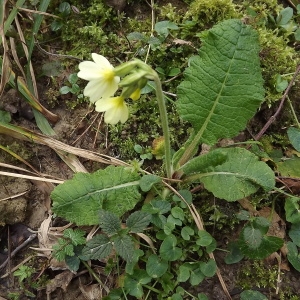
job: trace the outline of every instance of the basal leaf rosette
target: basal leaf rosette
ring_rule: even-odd
[[[53,212],[71,222],[81,225],[92,225],[99,224],[99,211],[102,209],[110,211],[119,216],[132,209],[141,198],[139,190],[139,181],[140,177],[137,173],[122,167],[110,166],[103,170],[99,170],[92,174],[84,173],[76,173],[73,178],[59,185],[52,191],[51,196],[53,203]]]
[[[234,136],[244,129],[248,120],[253,116],[264,99],[264,91],[259,58],[259,50],[258,37],[256,31],[239,20],[232,19],[223,22],[215,26],[204,34],[202,38],[202,46],[200,51],[200,55],[191,59],[190,65],[184,73],[186,79],[178,86],[178,97],[177,106],[180,116],[185,120],[190,122],[195,130],[195,140],[197,144],[202,142],[213,146],[219,138],[229,138]]]

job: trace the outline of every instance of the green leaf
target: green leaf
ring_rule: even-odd
[[[198,233],[199,238],[196,242],[198,245],[203,246],[207,246],[211,244],[213,240],[213,238],[207,231],[203,230],[199,230]]]
[[[190,160],[184,165],[182,166],[181,170],[187,175],[195,173],[199,173],[206,172],[213,169],[213,167],[215,167],[222,164],[226,161],[227,157],[226,153],[222,152],[221,148],[216,150],[196,157]]]
[[[178,207],[174,207],[171,209],[171,213],[173,217],[178,219],[182,221],[184,220],[185,216],[185,214],[182,208]]]
[[[128,34],[127,37],[129,41],[137,41],[141,40],[141,41],[145,40],[145,35],[141,34],[143,33],[137,32],[132,32]]]
[[[81,245],[85,244],[86,240],[85,236],[84,238],[85,232],[82,230],[78,229],[72,230],[74,229],[65,229],[63,235],[65,238],[69,238],[71,241],[73,245],[78,246],[76,245]]]
[[[100,234],[95,236],[90,240],[89,240],[84,248],[83,247],[82,253],[80,257],[84,260],[88,260],[92,259],[99,260],[105,258],[111,254],[113,247],[112,243],[109,238],[105,235]]]
[[[177,75],[180,74],[181,71],[180,68],[173,68],[168,72],[168,76],[172,77]]]
[[[281,248],[283,244],[283,239],[271,236],[266,236],[258,229],[250,225],[246,225],[243,229],[240,235],[239,239],[238,244],[242,253],[246,256],[250,258],[257,259],[263,259],[276,251]]]
[[[64,183],[59,185],[52,191],[51,196],[53,200],[53,210],[57,215],[77,224],[78,225],[95,225],[99,223],[99,210],[102,209],[109,211],[119,216],[132,209],[141,198],[138,188],[139,184],[139,175],[122,167],[116,167],[110,166],[105,169],[91,174],[83,173],[78,173],[74,175],[73,179],[65,181]]]
[[[299,152],[300,152],[300,130],[299,128],[291,127],[287,130],[288,137],[291,143],[295,149]]]
[[[152,200],[151,202],[144,205],[142,209],[142,210],[147,212],[151,214],[164,214],[170,211],[171,209],[171,205],[168,201],[162,200]]]
[[[161,182],[161,178],[159,176],[153,175],[144,175],[140,180],[140,182],[139,182],[141,190],[144,192],[150,191],[150,190],[154,184]]]
[[[207,296],[205,294],[201,293],[199,295],[198,293],[197,299],[200,300],[209,300]]]
[[[146,264],[146,270],[149,276],[150,276],[153,278],[158,278],[160,277],[167,271],[168,267],[168,262],[164,260],[163,260],[158,256],[154,254],[153,254],[149,256],[149,257]]]
[[[285,201],[286,220],[289,222],[294,223],[300,223],[300,212],[299,201],[300,199],[297,197],[288,197]]]
[[[62,95],[67,94],[70,92],[71,92],[71,88],[67,86],[62,86],[64,87],[61,87],[59,91]]]
[[[292,239],[293,243],[297,245],[299,248],[300,246],[300,223],[294,223],[296,224],[292,224],[291,228],[288,234],[291,239]]]
[[[119,218],[114,213],[100,209],[99,212],[99,223],[104,233],[111,235],[116,234],[120,229],[121,231],[121,222]]]
[[[161,258],[167,261],[174,261],[180,258],[182,254],[182,249],[177,247],[176,248],[177,243],[177,239],[174,235],[170,235],[165,238],[165,239],[161,244],[159,252],[161,256]]]
[[[117,253],[126,261],[127,261],[131,262],[133,259],[134,247],[134,243],[131,237],[127,235],[123,236],[118,236],[113,239],[115,248]]]
[[[125,269],[126,273],[131,275],[133,274],[135,265],[136,265],[140,258],[141,257],[144,255],[144,251],[143,251],[140,249],[135,249],[133,254],[132,257],[131,261],[128,261],[127,260]]]
[[[239,245],[235,242],[230,242],[228,245],[228,247],[229,253],[225,256],[224,260],[226,264],[233,264],[238,262],[242,260],[244,256],[241,252],[239,247],[237,246]]]
[[[266,163],[259,161],[258,157],[253,154],[249,151],[243,148],[225,148],[216,150],[222,152],[227,155],[227,159],[225,163],[214,167],[210,169],[205,173],[194,174],[187,177],[189,181],[194,181],[198,179],[204,184],[205,188],[213,193],[216,197],[230,201],[238,200],[244,198],[253,193],[254,193],[261,187],[267,191],[272,190],[275,186],[275,177],[274,173]]]
[[[188,204],[191,204],[192,202],[192,197],[193,197],[191,192],[188,190],[179,190],[178,192],[185,200]],[[183,207],[184,207],[185,209],[186,205],[181,198],[176,195],[173,195],[172,199],[174,200],[172,201],[180,202]]]
[[[231,19],[218,24],[208,31],[201,41],[203,45],[200,51],[200,56],[192,60],[190,66],[185,72],[185,80],[178,86],[178,101],[176,102],[180,116],[185,120],[191,123],[196,132],[195,143],[199,144],[201,142],[210,145],[214,145],[219,138],[230,138],[236,135],[245,128],[248,120],[256,113],[257,109],[264,99],[264,91],[259,58],[259,48],[258,35],[255,30],[245,24],[240,20]]]
[[[252,225],[253,227],[260,230],[261,234],[263,234],[263,235],[267,233],[271,224],[270,223],[267,218],[261,217],[257,217],[253,220]]]
[[[276,20],[277,25],[285,25],[292,19],[293,15],[293,9],[291,7],[287,7],[282,10],[281,11],[277,17]]]
[[[74,74],[70,74],[68,78],[68,80],[72,85],[76,83],[78,80],[78,78],[77,73],[72,73]]]
[[[18,276],[19,278],[19,282],[21,282],[25,280],[27,278],[32,277],[30,276],[34,273],[34,269],[31,267],[25,265],[21,265],[13,274],[15,275],[13,276]]]
[[[151,281],[151,277],[143,270],[138,270],[136,271],[135,271],[134,275],[125,277],[124,286],[125,289],[130,295],[135,297],[139,299],[140,298],[143,296],[143,286],[141,285],[149,283]]]
[[[180,282],[185,282],[189,279],[191,274],[191,270],[193,269],[193,264],[189,263],[185,263],[179,266],[179,271],[177,280]]]
[[[191,271],[190,281],[191,285],[196,286],[194,285],[198,285],[205,279],[205,275],[202,272],[200,268],[201,267],[194,269]]]
[[[268,298],[261,293],[257,291],[247,290],[243,291],[240,295],[240,299],[243,300],[267,300]]]
[[[175,223],[173,222],[168,222],[164,224],[163,228],[164,232],[166,235],[170,235],[175,228]]]
[[[194,234],[194,230],[190,227],[188,226],[184,226],[181,230],[181,235],[184,240],[190,240],[190,236],[193,236]]]
[[[155,24],[155,28],[154,28],[157,33],[165,38],[166,37],[169,35],[169,29],[173,30],[177,30],[178,28],[178,26],[174,23],[170,21],[160,21],[162,22],[158,22]]]
[[[292,242],[288,242],[287,245],[288,252],[287,256],[288,260],[296,270],[300,272],[300,254],[298,252],[297,246],[293,243]]]
[[[215,260],[211,259],[207,262],[201,262],[200,265],[200,269],[203,274],[207,277],[211,277],[215,275],[217,268],[217,266]]]
[[[11,116],[9,112],[0,110],[0,118],[1,122],[8,123],[11,121]]]
[[[75,256],[66,256],[65,259],[65,261],[68,267],[71,271],[76,272],[78,271],[80,265],[80,261],[79,257]]]
[[[136,233],[141,232],[148,226],[150,222],[152,217],[149,213],[141,211],[136,211],[129,216],[126,222],[127,227],[131,230],[129,231]]]
[[[279,171],[280,173],[280,175],[286,177],[293,177],[300,178],[300,158],[298,157],[293,157],[286,160],[282,161],[276,163],[278,173]]]

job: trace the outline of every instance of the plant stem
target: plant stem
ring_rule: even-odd
[[[105,285],[97,275],[88,264],[87,262],[83,261],[82,262],[88,270],[89,272],[95,279],[103,288],[108,294],[110,292],[109,288]]]
[[[165,156],[166,170],[167,178],[171,178],[172,176],[171,154],[170,138],[169,131],[168,119],[166,107],[164,99],[164,97],[160,80],[157,73],[153,70],[153,79],[155,83],[156,87],[156,93],[158,104],[160,115],[163,133],[165,146]]]
[[[289,97],[287,95],[287,99],[290,106],[291,111],[296,123],[297,123],[298,128],[300,128],[300,125],[294,109],[291,101]]]

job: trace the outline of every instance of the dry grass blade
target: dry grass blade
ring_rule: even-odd
[[[63,151],[67,153],[82,157],[89,160],[96,161],[101,163],[113,165],[130,166],[130,165],[122,161],[112,157],[106,155],[91,151],[70,146],[55,139],[41,134],[36,133],[27,129],[14,126],[9,124],[3,123],[0,120],[0,134],[5,134],[15,138],[40,144],[45,145],[51,148],[56,151]]]
[[[0,10],[0,32],[3,48],[3,56],[2,65],[1,69],[2,69],[1,75],[0,90],[0,97],[2,96],[4,89],[10,78],[10,62],[8,56],[8,47],[4,31],[4,22],[6,6],[7,1],[5,0],[0,5],[1,5]]]

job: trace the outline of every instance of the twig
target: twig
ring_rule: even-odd
[[[6,267],[6,266],[9,262],[10,258],[14,257],[19,251],[27,245],[34,239],[37,237],[37,234],[31,234],[24,242],[17,247],[16,247],[14,251],[12,251],[10,257],[5,260],[0,266],[0,270],[1,270]]]
[[[153,32],[154,33],[155,16],[154,5],[154,0],[151,0],[151,5],[147,2],[148,6],[149,4],[151,8],[151,20],[152,18],[151,25],[151,35],[149,36],[153,37],[154,36]],[[151,47],[151,45],[149,44],[145,60],[145,62],[146,64],[149,56],[149,55]]]
[[[298,65],[293,77],[283,95],[278,108],[274,115],[272,116],[271,117],[261,130],[255,137],[255,140],[259,140],[269,127],[275,120],[282,108],[289,92],[291,88],[294,83],[297,76],[300,71],[300,65]]]

